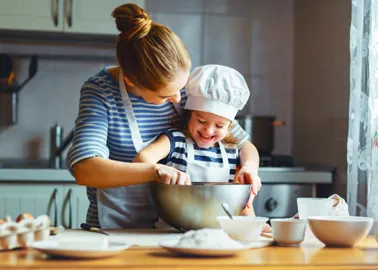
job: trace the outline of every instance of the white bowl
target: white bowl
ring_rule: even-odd
[[[367,236],[373,224],[373,218],[367,217],[363,217],[351,216],[347,217],[337,216],[314,216],[308,218],[309,227],[318,240],[319,240],[327,246],[352,247]]]
[[[270,220],[272,228],[272,233],[273,239],[278,245],[283,246],[294,246],[300,244],[304,240],[306,225],[306,220],[302,219],[285,218],[283,219],[272,219]]]
[[[221,227],[232,239],[245,242],[258,241],[264,225],[268,220],[268,218],[262,217],[240,216],[234,216],[232,220],[227,216],[218,216],[217,219],[221,226]]]

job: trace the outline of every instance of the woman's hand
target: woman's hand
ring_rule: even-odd
[[[191,185],[190,176],[184,172],[178,170],[172,167],[171,167],[164,165],[160,165],[160,163],[157,170],[160,174],[160,177],[157,172],[156,176],[156,180],[161,183],[166,184],[187,185]]]
[[[251,191],[253,195],[257,195],[257,194],[261,187],[261,180],[256,171],[250,166],[244,166],[240,168],[240,169],[236,174],[233,182],[235,183],[246,184],[252,184],[252,188]]]

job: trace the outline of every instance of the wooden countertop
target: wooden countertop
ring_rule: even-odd
[[[32,249],[26,250],[0,251],[0,269],[4,270],[29,269],[68,269],[72,270],[95,269],[156,269],[197,269],[219,269],[223,270],[248,269],[250,268],[259,270],[266,269],[304,269],[308,270],[315,269],[378,269],[378,244],[373,236],[369,236],[354,248],[327,248],[319,242],[315,241],[305,241],[298,247],[283,247],[273,246],[248,250],[234,257],[216,258],[209,258],[187,257],[178,256],[158,247],[132,247],[113,257],[107,259],[89,260],[80,260],[53,258]]]

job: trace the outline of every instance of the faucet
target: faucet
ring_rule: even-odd
[[[69,133],[67,137],[63,140],[63,128],[57,124],[56,124],[50,128],[50,150],[49,167],[52,168],[58,169],[62,168],[62,153],[71,141],[72,141],[74,133],[74,129]]]

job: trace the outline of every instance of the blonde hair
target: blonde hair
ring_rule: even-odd
[[[181,132],[185,134],[185,136],[191,137],[189,132],[188,129],[188,125],[189,121],[192,116],[192,110],[183,109],[181,114],[180,119],[176,124],[176,126]],[[239,141],[238,139],[233,136],[230,132],[230,130],[232,126],[232,121],[229,126],[229,130],[226,136],[222,139],[222,143],[229,146],[230,147],[236,147]]]
[[[191,64],[190,57],[180,38],[167,27],[153,22],[148,14],[141,8],[134,4],[124,4],[114,9],[112,15],[115,19],[118,30],[121,32],[117,39],[117,59],[125,76],[133,83],[137,86],[146,88],[153,91],[165,86],[173,80],[178,74],[178,72],[189,70]]]

